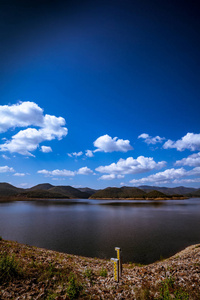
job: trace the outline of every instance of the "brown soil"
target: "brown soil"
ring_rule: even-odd
[[[19,275],[14,278],[0,284],[0,300],[17,299],[42,299],[51,300],[55,299],[59,300],[74,299],[137,299],[180,299],[182,300],[191,299],[200,300],[200,244],[191,246],[180,252],[168,259],[144,266],[140,266],[133,264],[123,264],[123,273],[119,283],[115,282],[113,276],[113,263],[110,261],[65,254],[53,251],[42,249],[4,240],[0,240],[0,259],[6,254],[10,256],[14,256],[19,265]],[[74,285],[70,279],[72,272],[76,278]],[[74,295],[70,292],[70,288],[77,291]],[[0,283],[2,273],[0,269]],[[107,277],[105,271],[107,269]]]

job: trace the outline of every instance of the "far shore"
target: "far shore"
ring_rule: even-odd
[[[82,199],[85,200],[124,200],[145,200],[154,201],[173,200],[180,200],[191,199],[188,197],[177,197],[161,198],[162,197],[156,198],[64,198],[66,197],[60,198],[33,198],[13,196],[0,196],[0,203],[3,202],[7,202],[22,201],[26,201],[45,200],[68,200],[66,201]]]
[[[190,199],[187,197],[172,197],[174,196],[167,198],[160,198],[162,197],[156,198],[88,198],[91,200],[149,200],[153,201],[166,200],[179,200]]]

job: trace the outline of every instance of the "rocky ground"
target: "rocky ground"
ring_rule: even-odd
[[[44,299],[48,300],[87,299],[160,299],[164,300],[171,299],[183,300],[190,299],[200,300],[200,244],[191,246],[180,252],[168,259],[144,266],[132,264],[123,264],[123,273],[119,283],[115,282],[113,276],[113,263],[105,260],[89,258],[65,254],[20,244],[15,242],[0,240],[0,300],[17,299]]]

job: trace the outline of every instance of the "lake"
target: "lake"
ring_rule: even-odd
[[[181,200],[147,201],[141,200],[124,201],[92,200],[47,200],[25,201],[8,202],[0,203],[0,235],[5,239],[17,241],[21,243],[27,244],[71,254],[108,259],[117,256],[113,248],[121,246],[124,262],[135,262],[144,264],[153,262],[161,258],[165,258],[170,256],[192,244],[200,243],[200,198],[191,198],[193,199]]]

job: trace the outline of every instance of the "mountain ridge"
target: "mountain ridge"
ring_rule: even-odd
[[[181,186],[172,188],[164,187],[151,186],[143,185],[145,186],[134,187],[124,186],[119,188],[115,187],[108,187],[104,189],[98,190],[92,189],[87,187],[83,188],[75,188],[71,186],[55,186],[48,183],[44,183],[36,185],[30,188],[25,189],[16,187],[3,181],[0,185],[0,198],[6,197],[27,198],[25,199],[38,198],[43,198],[54,199],[58,198],[71,199],[89,199],[117,198],[115,199],[124,198],[139,198],[144,199],[149,197],[151,198],[154,194],[157,198],[162,197],[169,198],[173,196],[180,197],[200,197],[200,188],[193,188]]]

